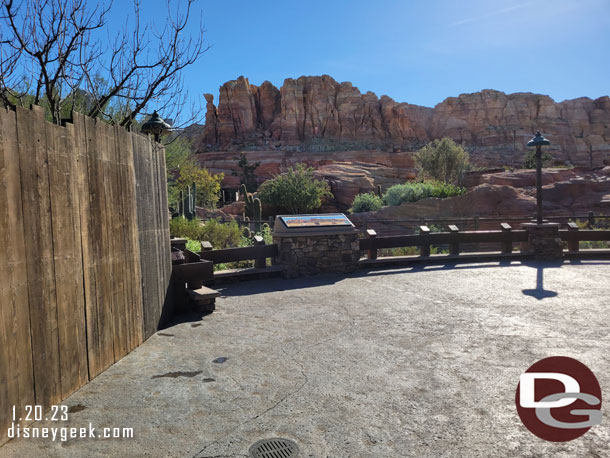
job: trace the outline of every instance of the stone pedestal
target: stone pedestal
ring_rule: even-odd
[[[283,235],[273,234],[273,242],[278,245],[279,253],[277,261],[285,266],[284,276],[288,278],[294,278],[299,276],[312,275],[324,272],[340,272],[345,273],[354,271],[358,268],[359,250],[358,233],[352,231],[345,233],[335,234],[317,234]]]
[[[542,224],[532,223],[522,224],[522,227],[528,231],[528,241],[522,245],[521,250],[523,252],[534,254],[534,258],[548,260],[561,259],[563,255],[563,243],[559,234],[559,229],[560,225],[557,223],[550,223],[546,222]]]

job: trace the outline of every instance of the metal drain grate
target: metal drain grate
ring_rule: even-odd
[[[252,445],[249,450],[249,453],[252,458],[292,458],[297,456],[299,451],[297,444],[292,440],[280,438],[273,438],[271,439],[267,439],[261,440]]]

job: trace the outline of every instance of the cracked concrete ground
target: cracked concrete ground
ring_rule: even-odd
[[[295,280],[269,280],[225,286],[215,312],[197,321],[183,322],[157,333],[140,347],[63,402],[76,407],[62,426],[134,427],[133,440],[72,439],[65,442],[36,439],[15,439],[0,449],[0,457],[247,457],[249,446],[261,438],[286,437],[298,442],[301,457],[541,457],[610,456],[609,418],[580,438],[568,443],[547,443],[530,434],[518,419],[514,401],[519,375],[538,359],[555,355],[571,356],[588,365],[596,375],[607,398],[610,381],[608,357],[610,353],[609,296],[610,263],[602,261],[560,265],[538,264],[443,266],[360,272],[349,276],[325,275]]]

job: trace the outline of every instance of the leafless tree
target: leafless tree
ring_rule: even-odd
[[[54,122],[60,122],[72,109],[129,127],[139,114],[156,109],[166,118],[179,119],[185,124],[195,121],[201,111],[194,106],[190,106],[190,113],[185,114],[185,105],[189,97],[183,87],[182,71],[197,61],[209,48],[204,42],[201,16],[195,33],[189,32],[194,0],[188,0],[182,5],[167,0],[167,15],[163,24],[143,23],[140,0],[133,1],[133,14],[127,15],[124,25],[115,30],[107,23],[113,3],[91,2],[84,0],[0,0],[0,103],[25,106],[31,103],[45,105]]]

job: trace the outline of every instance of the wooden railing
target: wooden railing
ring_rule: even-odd
[[[431,256],[431,245],[445,245],[449,247],[449,256],[458,256],[462,251],[463,244],[499,244],[500,254],[512,254],[514,243],[528,242],[528,235],[526,230],[515,230],[507,223],[501,223],[501,230],[477,231],[460,231],[456,225],[448,225],[449,232],[431,232],[427,226],[420,226],[419,234],[411,235],[390,236],[378,237],[373,229],[366,230],[367,238],[360,239],[360,251],[367,251],[367,259],[377,259],[380,249],[407,247],[420,247],[420,257]],[[560,238],[568,244],[567,251],[571,253],[579,252],[579,243],[589,241],[610,241],[610,230],[599,230],[581,229],[574,223],[570,222],[567,229],[559,231]]]
[[[568,252],[579,252],[579,242],[584,241],[606,241],[610,242],[610,230],[591,230],[589,229],[581,230],[576,223],[570,222],[567,230],[560,230],[559,232],[562,240],[568,243]]]
[[[427,226],[419,226],[420,233],[416,235],[410,235],[378,237],[373,229],[367,230],[368,238],[360,239],[360,250],[367,250],[367,258],[372,259],[378,258],[378,249],[415,246],[420,248],[420,256],[430,256],[430,245],[449,245],[449,255],[460,255],[461,245],[469,243],[498,243],[500,251],[504,254],[511,253],[513,249],[513,244],[519,242],[526,242],[528,238],[526,230],[513,230],[509,224],[501,223],[501,230],[479,231],[460,231],[456,225],[449,225],[449,232],[431,232]]]
[[[457,224],[461,230],[467,230],[476,231],[495,228],[501,223],[505,222],[515,227],[532,220],[531,215],[502,217],[480,216],[456,217],[428,217],[412,218],[380,219],[373,216],[365,216],[361,218],[356,213],[352,221],[358,229],[364,232],[369,229],[375,229],[379,234],[382,230],[386,235],[398,235],[407,230],[417,229],[421,225],[442,227],[443,228],[450,224]],[[577,220],[585,222],[591,227],[600,224],[604,226],[610,224],[610,215],[589,212],[575,215],[545,215],[546,220],[564,225],[571,221]]]
[[[215,264],[254,260],[254,268],[265,268],[267,258],[275,258],[278,254],[278,248],[277,244],[265,244],[263,238],[259,236],[254,236],[254,246],[248,247],[233,248],[213,250],[210,244],[203,245],[204,250],[198,253],[201,259],[211,261]]]

